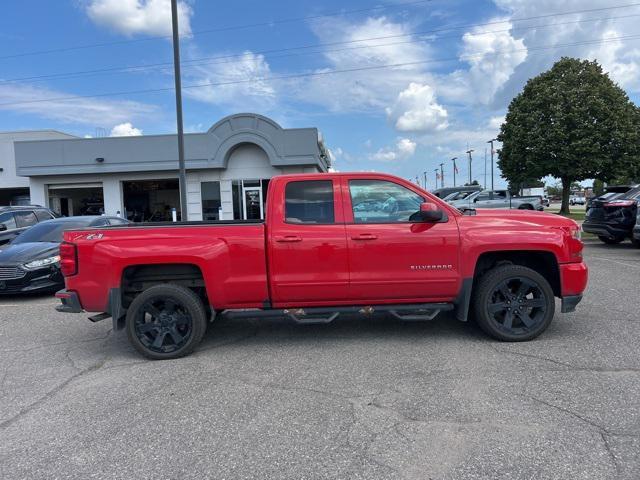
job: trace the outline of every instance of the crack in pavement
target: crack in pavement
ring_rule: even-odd
[[[68,345],[72,346],[77,344],[88,343],[96,341],[103,340],[107,339],[112,332],[112,329],[109,329],[105,335],[103,336],[86,339],[70,341],[58,342],[43,344],[37,346],[24,349],[6,349],[0,350],[0,353],[25,353],[44,348],[58,346]]]
[[[26,406],[20,409],[20,411],[13,416],[1,422],[0,423],[0,429],[5,429],[9,427],[22,417],[50,399],[60,392],[76,379],[84,375],[88,374],[101,368],[104,363],[107,359],[105,358],[104,360],[76,373],[60,384],[47,392],[37,400]]]
[[[518,395],[526,399],[529,399],[546,406],[571,416],[596,429],[601,438],[605,450],[610,459],[617,474],[619,475],[620,467],[618,460],[609,443],[608,437],[622,436],[635,437],[640,436],[640,434],[624,433],[619,434],[615,432],[610,431],[601,425],[576,413],[569,409],[552,403],[530,395]]]
[[[69,385],[75,380],[85,375],[89,374],[98,370],[104,366],[110,357],[107,355],[98,362],[84,369],[80,369],[70,355],[73,348],[71,348],[65,352],[65,356],[71,364],[72,368],[78,370],[78,372],[47,392],[35,401],[20,409],[16,414],[0,423],[0,429],[6,429],[16,422],[25,415],[55,396]],[[110,329],[104,337],[100,337],[104,340],[103,345],[104,347],[108,339],[113,330]]]
[[[489,345],[495,352],[535,359],[552,363],[566,368],[566,370],[558,370],[561,371],[585,371],[603,373],[640,373],[640,368],[632,367],[593,367],[579,366],[550,358],[538,355],[502,349],[500,349],[492,345]]]

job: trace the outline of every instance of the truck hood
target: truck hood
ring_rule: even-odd
[[[491,209],[477,209],[474,215],[464,215],[461,217],[463,223],[468,223],[487,225],[493,225],[497,227],[516,226],[526,227],[529,226],[534,228],[542,226],[545,227],[577,227],[578,225],[575,221],[557,214],[528,210],[521,210],[515,209],[511,210]]]

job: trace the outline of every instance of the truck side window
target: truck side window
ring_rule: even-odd
[[[404,187],[389,181],[377,180],[350,180],[349,184],[354,218],[354,223],[394,223],[409,222],[409,217],[420,210],[420,206],[424,201],[423,197]]]
[[[314,180],[312,181],[294,181],[287,184],[285,190],[285,222],[290,223],[319,224],[331,224],[335,222],[334,211],[334,200],[333,185],[331,180],[327,180],[318,181]]]

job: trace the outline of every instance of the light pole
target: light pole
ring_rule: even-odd
[[[434,168],[435,176],[435,185],[437,189],[438,181],[439,170],[437,167],[435,170]]]
[[[184,152],[184,139],[182,109],[181,82],[180,65],[179,40],[179,32],[177,8],[177,0],[171,0],[173,49],[174,57],[174,70],[175,90],[178,149],[179,183],[179,188],[181,208],[181,220],[185,222],[188,218],[187,213],[186,174]]]
[[[457,168],[456,163],[457,157],[453,157],[451,160],[453,163],[453,185],[455,188],[456,184],[456,178]]]
[[[471,149],[465,152],[469,155],[469,185],[471,185],[472,181],[472,152],[475,150]]]
[[[425,170],[423,173],[424,183],[424,187],[426,191],[427,185],[427,173]]]
[[[494,188],[494,149],[493,142],[498,140],[495,138],[490,140],[486,143],[489,143],[490,145],[491,150],[490,154],[491,158],[491,190],[495,189]]]
[[[444,176],[443,167],[444,163],[441,163],[440,166],[441,187],[444,188]]]

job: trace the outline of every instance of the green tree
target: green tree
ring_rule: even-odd
[[[562,181],[562,200],[561,213],[569,213],[570,186],[574,182],[596,177],[605,181],[620,175],[636,175],[640,168],[640,110],[629,99],[625,92],[612,81],[597,62],[562,57],[550,70],[529,80],[521,93],[512,100],[498,138],[502,143],[498,162],[503,176],[513,184],[550,175]]]

